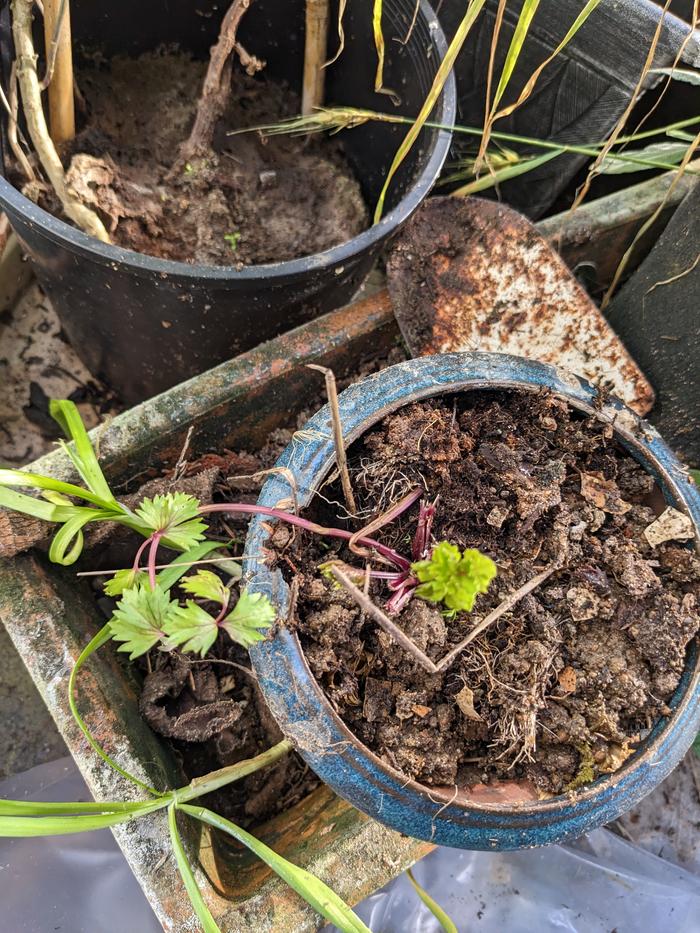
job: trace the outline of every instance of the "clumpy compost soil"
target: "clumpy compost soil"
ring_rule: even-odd
[[[368,215],[359,187],[338,141],[318,135],[306,138],[285,136],[262,138],[256,133],[228,136],[227,131],[276,122],[300,112],[297,95],[262,76],[250,77],[236,64],[233,70],[230,103],[218,125],[210,158],[189,162],[171,178],[178,148],[188,137],[207,64],[170,50],[161,50],[135,59],[117,58],[80,70],[77,80],[87,106],[84,126],[63,156],[69,186],[81,200],[97,209],[116,245],[161,258],[216,265],[248,265],[288,260],[320,252],[350,239],[367,227]],[[29,184],[24,191],[54,213],[60,213],[60,206],[49,191]]]
[[[549,394],[473,393],[414,404],[388,417],[350,450],[352,481],[362,514],[368,521],[415,484],[425,485],[429,499],[439,496],[433,539],[480,550],[495,560],[499,573],[488,594],[479,597],[473,613],[447,619],[437,606],[415,597],[397,617],[398,625],[436,662],[509,594],[552,564],[558,570],[507,614],[476,638],[445,673],[430,674],[360,611],[352,599],[321,576],[317,564],[336,555],[357,566],[358,558],[344,549],[327,549],[336,543],[279,527],[272,538],[277,551],[298,569],[297,631],[313,674],[346,724],[370,749],[407,776],[429,785],[474,785],[498,779],[526,779],[543,795],[572,790],[620,766],[660,717],[679,682],[688,644],[699,628],[700,561],[693,550],[671,541],[652,548],[642,533],[658,515],[650,506],[656,489],[650,476],[614,443],[610,426],[578,414]],[[409,555],[418,510],[416,506],[374,536]],[[338,524],[337,509],[318,498],[311,511],[324,525]],[[370,593],[380,605],[388,595],[382,581],[373,582]],[[323,488],[323,499],[343,501],[339,488]]]

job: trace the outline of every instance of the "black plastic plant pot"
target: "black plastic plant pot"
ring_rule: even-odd
[[[205,266],[158,259],[102,243],[40,209],[0,176],[0,206],[5,210],[61,320],[65,333],[92,373],[106,381],[128,403],[138,402],[309,319],[346,303],[368,273],[385,243],[417,209],[437,178],[451,144],[449,131],[424,130],[391,184],[383,219],[351,240],[323,252],[289,261],[242,268]],[[415,116],[426,97],[447,44],[430,5],[421,0],[413,27],[415,0],[384,0],[382,22],[386,48],[384,82],[401,95],[398,107],[374,91],[376,64],[371,8],[365,3],[349,0],[343,19],[345,46],[336,63],[327,69],[325,102],[329,105],[343,105]],[[120,4],[97,0],[70,5],[75,49],[98,45],[104,56],[135,55],[173,42],[204,59],[217,36],[224,4],[209,0],[193,4],[184,0],[123,0]],[[239,33],[244,46],[267,61],[265,74],[300,89],[304,43],[304,0],[254,0]],[[372,211],[394,155],[408,127],[375,121],[342,133],[343,146]],[[454,122],[456,99],[454,81],[450,76],[431,118],[448,126]],[[11,55],[6,8],[0,37],[5,71]],[[330,49],[336,46],[337,2],[331,2]]]

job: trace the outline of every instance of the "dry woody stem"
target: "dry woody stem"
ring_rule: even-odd
[[[348,511],[352,514],[356,514],[356,506],[348,469],[339,408],[336,382],[334,374],[329,368],[314,364],[307,364],[309,368],[324,374],[327,394],[331,415],[336,456],[342,488]]]
[[[246,51],[237,39],[237,33],[240,22],[251,5],[252,0],[234,0],[223,18],[217,43],[212,47],[209,63],[198,105],[194,123],[188,139],[181,147],[178,161],[173,171],[191,159],[206,154],[210,151],[215,127],[223,113],[230,94],[231,78],[231,55],[235,51],[248,74],[253,75],[264,67],[264,63]]]
[[[437,673],[439,669],[437,665],[380,609],[372,601],[365,593],[352,583],[351,579],[335,564],[330,568],[331,572],[336,579],[347,591],[353,598],[360,608],[365,612],[399,644],[410,654],[414,657],[419,664],[431,673]]]
[[[327,44],[329,16],[329,0],[306,0],[305,21],[305,47],[302,98],[302,114],[307,115],[323,104],[325,71],[324,66]]]
[[[67,188],[62,164],[48,130],[42,106],[41,92],[36,63],[37,58],[32,40],[32,0],[13,0],[12,6],[13,34],[16,52],[17,73],[28,130],[39,159],[67,215],[85,232],[104,242],[110,243],[109,235],[97,214],[76,199]]]
[[[57,146],[70,140],[75,136],[75,117],[70,15],[68,0],[44,0],[44,28],[47,69],[46,75],[41,86],[48,89],[49,123],[52,140]]]
[[[472,629],[470,633],[436,664],[380,609],[374,604],[367,594],[360,590],[338,566],[334,565],[330,569],[333,575],[352,597],[360,608],[370,616],[429,673],[439,673],[445,671],[471,642],[487,628],[509,611],[523,598],[535,589],[555,571],[556,567],[550,567],[541,572],[508,596],[490,613]]]

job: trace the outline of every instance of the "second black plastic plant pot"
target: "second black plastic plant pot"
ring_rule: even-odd
[[[93,374],[105,380],[128,403],[138,402],[349,300],[371,268],[385,243],[417,209],[438,177],[450,145],[450,131],[424,130],[394,180],[381,221],[348,241],[324,252],[289,261],[242,268],[204,266],[158,259],[102,243],[42,210],[0,176],[0,207],[5,210],[61,320],[64,331]],[[326,103],[416,116],[426,96],[447,46],[432,8],[422,0],[412,29],[415,0],[384,0],[382,21],[386,48],[385,85],[396,89],[401,99],[399,108],[373,90],[376,62],[371,9],[366,3],[350,0],[344,15],[345,48],[326,76]],[[204,59],[216,38],[223,4],[207,0],[194,4],[180,0],[125,0],[118,4],[97,0],[71,6],[74,47],[98,45],[103,55],[137,54],[172,42]],[[241,42],[267,62],[266,75],[300,89],[304,43],[304,0],[255,0],[241,26]],[[372,121],[343,134],[343,146],[372,211],[394,155],[408,127]],[[448,126],[454,123],[456,100],[454,81],[450,76],[431,118]],[[10,59],[6,8],[0,36],[4,66]],[[338,3],[331,2],[330,46],[334,47]]]

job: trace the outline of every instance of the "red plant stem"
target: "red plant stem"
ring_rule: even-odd
[[[148,546],[151,542],[153,536],[150,536],[141,544],[136,553],[133,565],[131,570],[135,573],[140,571],[140,561],[143,553]]]
[[[148,557],[148,564],[149,582],[152,590],[156,588],[156,564],[157,552],[160,541],[163,536],[163,532],[156,532],[153,536],[152,535]]]
[[[349,547],[353,552],[365,556],[356,547],[357,543],[366,537],[392,522],[411,507],[415,502],[423,496],[424,491],[422,487],[417,486],[401,499],[392,506],[386,511],[364,527],[353,534],[349,541]]]
[[[295,515],[276,509],[268,507],[241,503],[229,503],[225,504],[214,504],[200,507],[199,514],[207,514],[220,512],[239,514],[258,514],[270,517],[304,529],[313,533],[323,536],[340,538],[348,541],[355,537],[354,533],[342,529],[325,527]],[[392,549],[369,537],[360,537],[356,542],[372,549],[403,571],[408,571],[410,567],[410,562]]]

